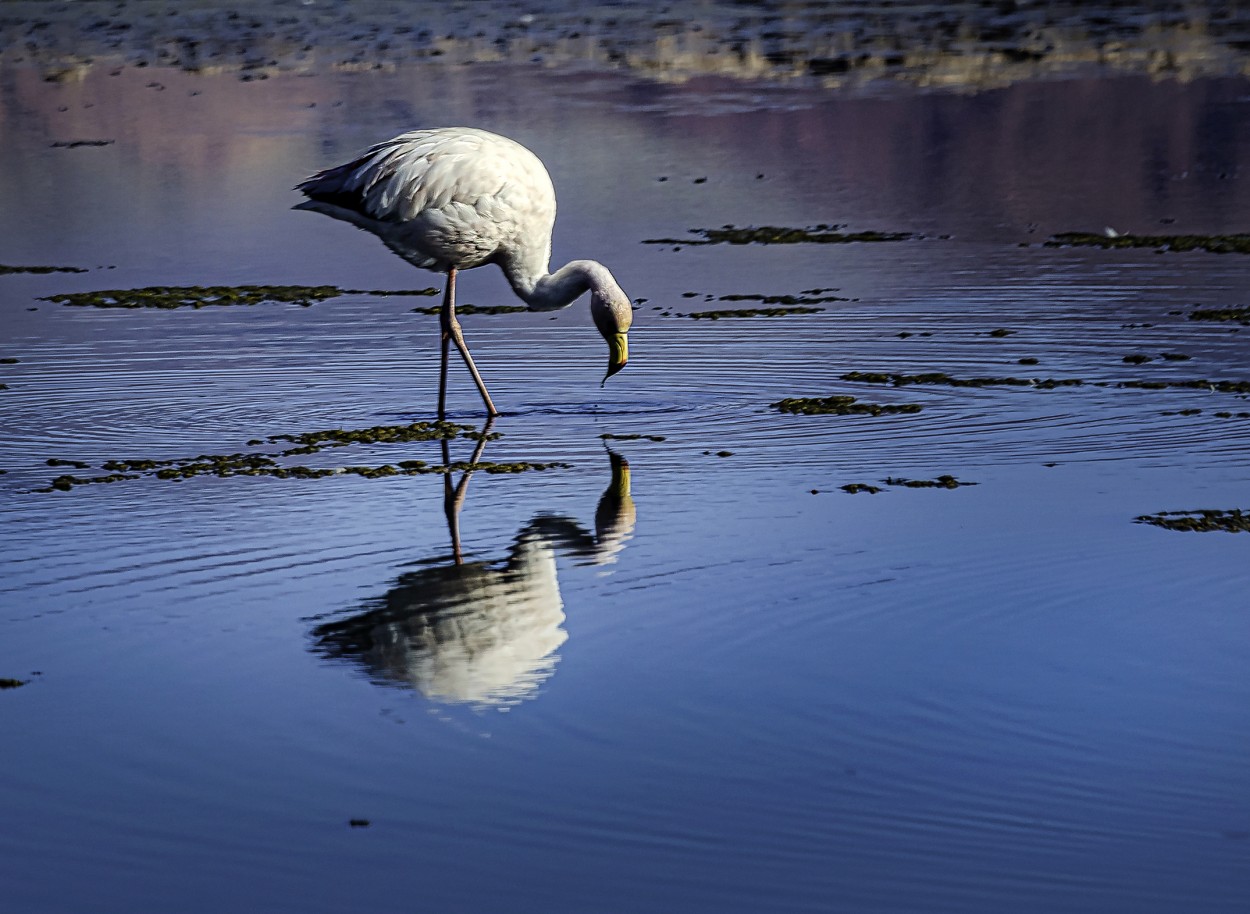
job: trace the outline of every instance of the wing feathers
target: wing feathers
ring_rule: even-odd
[[[346,164],[317,173],[296,187],[314,201],[330,204],[377,223],[376,231],[391,237],[388,243],[405,244],[440,262],[474,265],[485,261],[500,250],[517,251],[533,247],[539,260],[549,245],[555,210],[554,191],[544,166],[533,153],[511,140],[472,128],[445,128],[410,132],[375,146]]]

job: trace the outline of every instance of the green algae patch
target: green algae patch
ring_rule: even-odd
[[[886,384],[897,387],[924,384],[963,387],[1015,386],[1049,389],[1084,385],[1084,381],[1080,379],[1037,379],[1013,377],[993,377],[957,378],[945,373],[935,372],[912,374],[855,371],[840,375],[841,380],[865,383]]]
[[[855,397],[846,395],[834,395],[820,398],[787,398],[770,404],[771,407],[787,413],[811,415],[817,414],[840,415],[866,415],[877,416],[895,414],[910,414],[919,413],[923,407],[918,404],[884,404],[860,402]]]
[[[934,479],[916,480],[899,477],[888,477],[882,480],[883,485],[896,487],[913,488],[955,489],[961,487],[977,485],[979,483],[962,481],[949,474],[943,474]],[[851,483],[840,486],[841,490],[850,494],[857,494],[861,493],[876,494],[884,490],[880,486],[863,483]]]
[[[110,309],[149,309],[168,310],[183,308],[196,309],[215,306],[250,306],[265,303],[290,303],[308,307],[315,303],[344,295],[397,296],[423,296],[437,294],[439,290],[432,288],[416,290],[364,290],[344,289],[334,286],[268,285],[241,285],[237,286],[155,286],[121,290],[102,290],[74,293],[64,293],[45,297],[40,300],[77,307],[92,307]]]
[[[469,433],[475,432],[474,427],[444,422],[416,422],[402,425],[383,425],[360,429],[329,429],[297,434],[284,434],[272,436],[267,439],[270,443],[286,441],[298,445],[298,453],[313,453],[324,447],[336,447],[360,444],[400,443],[435,440],[448,440],[461,436],[470,437]],[[282,453],[286,456],[296,453],[296,448]]]
[[[1156,526],[1170,530],[1184,532],[1250,532],[1250,514],[1239,509],[1198,509],[1200,510],[1160,512],[1135,518],[1135,522]]]
[[[20,266],[0,264],[0,275],[15,274],[40,274],[63,273],[83,273],[88,271],[83,268],[59,266]]]
[[[1206,235],[1146,235],[1069,232],[1054,235],[1043,245],[1047,247],[1059,247],[1082,246],[1110,249],[1131,248],[1145,248],[1173,252],[1203,251],[1220,254],[1229,253],[1250,254],[1250,234]]]
[[[943,474],[934,479],[926,480],[915,480],[898,477],[888,477],[884,481],[887,485],[911,488],[934,488],[953,489],[965,486],[977,485],[978,483],[961,481],[948,474]]]
[[[1237,308],[1211,309],[1196,309],[1188,315],[1188,319],[1195,321],[1228,322],[1237,323],[1243,325],[1250,325],[1250,307],[1239,307]]]
[[[717,229],[690,228],[689,233],[700,237],[681,239],[666,238],[644,239],[643,244],[679,245],[677,246],[725,244],[743,245],[750,244],[774,245],[778,244],[892,242],[912,240],[923,237],[914,233],[869,231],[853,232],[843,232],[836,226],[822,224],[804,228],[780,227],[776,226],[742,227],[727,225]]]
[[[77,486],[99,483],[111,483],[131,479],[136,479],[140,477],[136,475],[113,473],[103,476],[81,477],[68,474],[58,476],[49,483],[50,490],[63,491],[68,491]]]
[[[1003,386],[1026,387],[1045,390],[1086,385],[1108,388],[1154,390],[1179,389],[1202,390],[1211,392],[1250,395],[1250,381],[1219,381],[1200,379],[1167,381],[1163,380],[1089,381],[1073,378],[1060,379],[1050,378],[992,377],[960,378],[938,372],[911,374],[855,371],[841,375],[840,379],[845,381],[889,385],[897,387],[926,384],[959,387],[982,387]]]
[[[599,437],[603,440],[616,440],[620,441],[633,440],[645,440],[655,442],[662,442],[666,440],[665,436],[636,433],[617,434],[615,433],[602,433]]]
[[[1183,389],[1204,390],[1212,392],[1238,394],[1243,395],[1250,394],[1250,382],[1242,381],[1215,381],[1203,379],[1191,379],[1193,380],[1159,381],[1132,380],[1115,383],[1114,387],[1128,389],[1162,390],[1167,389]]]
[[[405,296],[432,296],[440,294],[440,289],[433,287],[427,287],[422,289],[408,290],[369,290],[347,289],[340,290],[342,294],[365,295],[380,297]]]
[[[795,306],[800,305],[808,305],[851,300],[843,296],[827,295],[821,293],[835,291],[831,289],[814,289],[804,291],[798,295],[788,294],[765,294],[759,293],[722,295],[717,297],[717,301],[757,301],[767,305]]]
[[[456,305],[456,316],[487,315],[495,315],[512,313],[529,312],[528,308],[524,306],[508,305],[482,306],[472,304]],[[413,313],[432,314],[439,314],[441,310],[441,305],[421,307],[411,309]]]
[[[847,297],[824,294],[837,290],[830,288],[815,288],[796,294],[735,293],[716,296],[709,294],[705,296],[705,301],[736,302],[756,302],[765,307],[747,308],[727,308],[685,313],[678,312],[675,316],[696,319],[714,320],[740,318],[773,317],[816,314],[827,310],[818,306],[826,303],[850,301]],[[682,298],[696,298],[700,293],[684,292]],[[665,311],[663,316],[672,316],[672,312]]]
[[[868,484],[860,483],[853,483],[840,486],[841,490],[849,494],[857,494],[862,493],[873,494],[877,494],[883,490],[880,487]]]
[[[722,309],[688,313],[684,316],[694,319],[718,320],[722,319],[766,317],[774,317],[813,314],[823,312],[825,308],[809,306],[797,306],[795,307],[749,308],[741,309]]]
[[[456,471],[480,470],[490,474],[508,474],[555,469],[565,469],[572,468],[570,464],[563,462],[553,462],[541,463],[524,461],[504,462],[488,462],[454,464],[448,469]],[[437,471],[442,472],[447,471],[440,467]]]
[[[424,441],[445,441],[459,437],[475,440],[499,438],[499,433],[482,433],[471,426],[442,422],[417,422],[404,425],[385,425],[359,429],[331,429],[295,434],[282,434],[248,441],[248,447],[286,443],[296,445],[274,452],[238,452],[226,454],[203,454],[191,457],[171,459],[130,458],[108,460],[99,467],[109,475],[60,475],[38,492],[68,491],[83,485],[147,478],[178,482],[201,476],[231,477],[244,476],[286,479],[317,479],[339,475],[354,475],[368,479],[445,473],[467,470],[480,470],[487,473],[504,474],[568,468],[570,464],[555,462],[542,463],[523,461],[432,464],[422,460],[407,460],[375,466],[312,467],[279,463],[280,459],[320,452],[325,449],[358,445],[399,444]],[[52,458],[49,465],[89,469],[91,465]]]
[[[244,285],[240,286],[156,286],[122,290],[106,290],[59,294],[45,297],[40,300],[78,307],[91,307],[113,309],[133,309],[148,308],[168,310],[187,307],[196,309],[211,306],[257,305],[264,302],[293,303],[305,306],[343,294],[343,290],[333,286],[303,286]]]

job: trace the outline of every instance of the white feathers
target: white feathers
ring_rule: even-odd
[[[509,139],[475,128],[440,128],[409,132],[377,145],[350,163],[321,172],[298,186],[323,212],[350,221],[379,235],[392,249],[417,265],[438,270],[471,268],[494,259],[518,260],[546,269],[556,208],[554,189],[544,165],[531,151]]]

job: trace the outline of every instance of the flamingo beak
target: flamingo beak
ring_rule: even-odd
[[[624,368],[628,360],[628,342],[626,332],[610,334],[607,338],[610,350],[610,360],[601,387],[605,384],[607,379]]]

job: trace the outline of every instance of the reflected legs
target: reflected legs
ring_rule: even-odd
[[[481,430],[476,447],[458,484],[453,488],[451,478],[450,446],[447,439],[443,438],[441,442],[444,466],[448,470],[444,475],[444,509],[452,545],[454,561],[456,565],[463,564],[463,559],[459,529],[459,515],[467,493],[467,487],[475,467],[480,460],[494,422],[494,417],[489,417]]]

